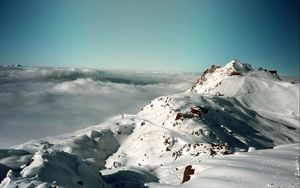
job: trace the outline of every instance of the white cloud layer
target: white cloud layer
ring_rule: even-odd
[[[199,75],[195,73],[174,73],[131,71],[102,71],[90,69],[43,68],[22,68],[0,67],[0,148],[11,146],[22,142],[47,136],[51,136],[74,131],[84,127],[104,121],[112,116],[123,113],[136,113],[151,100],[156,97],[183,91],[191,87]]]

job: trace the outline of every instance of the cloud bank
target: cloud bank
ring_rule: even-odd
[[[156,97],[184,91],[191,87],[199,75],[196,73],[172,73],[158,72],[97,70],[91,69],[55,68],[42,68],[36,67],[32,68],[16,67],[0,67],[0,144],[0,148],[6,147],[21,143],[28,140],[61,134],[74,131],[92,124],[96,124],[116,115],[123,113],[136,113],[151,100]]]

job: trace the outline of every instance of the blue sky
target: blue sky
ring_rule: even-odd
[[[200,72],[212,64],[219,64],[223,65],[235,57],[244,62],[267,68],[278,69],[280,74],[298,76],[299,72],[299,0],[126,0],[85,1],[77,0],[0,0],[0,64],[19,64],[31,66],[37,65],[44,66],[81,67],[123,69],[136,69],[170,71],[187,71]]]

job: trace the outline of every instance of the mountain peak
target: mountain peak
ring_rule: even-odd
[[[242,62],[236,59],[233,59],[233,60],[229,62],[229,63],[224,66],[224,68],[228,69],[232,69],[237,72],[241,73],[245,73],[247,72],[257,70],[254,67],[249,64],[242,63]]]
[[[221,68],[219,65],[213,65],[208,69],[206,69],[193,87],[187,91],[196,93],[214,95],[220,95],[220,93],[226,95],[233,96],[239,93],[240,90],[246,90],[250,92],[254,92],[254,91],[263,89],[268,89],[267,85],[274,85],[271,83],[280,81],[280,79],[276,73],[276,71],[265,71],[254,68],[252,65],[244,63],[236,59],[234,59]]]

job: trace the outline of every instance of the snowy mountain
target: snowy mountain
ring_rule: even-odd
[[[223,67],[215,65],[206,70],[194,86],[186,92],[156,98],[135,115],[123,114],[101,124],[91,126],[73,133],[28,142],[11,149],[0,150],[0,187],[134,187],[218,187],[299,187],[299,84],[290,83],[281,80],[275,71],[256,69],[250,65],[234,60]]]

